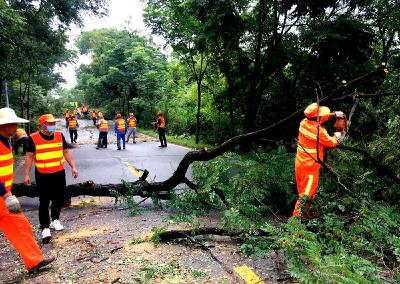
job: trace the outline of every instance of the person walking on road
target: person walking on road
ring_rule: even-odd
[[[76,144],[78,142],[76,141],[78,136],[77,131],[77,129],[79,125],[77,119],[75,115],[71,115],[69,120],[69,124],[68,129],[69,127],[69,131],[71,143],[72,145],[75,141]]]
[[[55,258],[45,258],[36,241],[30,224],[28,220],[21,211],[21,207],[17,198],[12,194],[11,189],[13,182],[13,158],[11,146],[9,143],[9,138],[14,135],[19,123],[25,123],[29,121],[16,116],[15,112],[10,108],[2,108],[0,111],[0,196],[0,229],[8,240],[14,247],[20,255],[29,273],[35,273],[53,262]]]
[[[50,240],[51,236],[50,228],[59,231],[64,229],[63,225],[59,222],[61,209],[66,195],[66,179],[64,165],[64,158],[72,168],[72,174],[74,178],[78,178],[78,171],[76,167],[71,153],[67,148],[67,144],[63,135],[60,131],[56,131],[56,120],[52,114],[46,114],[41,116],[38,120],[41,130],[32,134],[29,138],[24,171],[24,181],[25,185],[30,185],[31,181],[29,173],[33,162],[35,163],[35,177],[39,198],[39,220],[42,232],[42,241],[46,242]],[[51,200],[51,223],[49,215],[49,204]]]
[[[20,145],[22,144],[23,149],[22,154],[25,155],[27,146],[28,136],[23,128],[18,128],[13,136],[14,143],[13,144],[14,154],[16,155],[18,154]]]
[[[136,131],[137,119],[135,118],[134,113],[130,113],[130,115],[128,119],[127,118],[128,129],[126,141],[128,144],[130,136],[132,135],[133,142],[135,145],[136,141],[135,142]]]
[[[165,118],[163,116],[161,111],[160,110],[157,114],[158,118],[157,123],[157,130],[159,134],[159,139],[161,143],[162,144],[158,147],[167,147],[167,142],[165,134],[166,126]]]
[[[103,115],[101,114],[99,114],[99,120],[96,126],[99,130],[99,136],[97,145],[96,149],[98,149],[104,146],[104,148],[107,148],[107,144],[108,126],[108,121],[104,119]]]
[[[323,106],[319,106],[315,102],[306,108],[304,112],[306,118],[301,121],[299,128],[298,144],[295,162],[295,169],[296,181],[299,197],[293,212],[293,217],[302,216],[301,205],[302,199],[306,197],[304,212],[309,217],[314,217],[315,213],[309,210],[312,201],[316,196],[318,184],[320,167],[321,166],[319,161],[323,161],[325,148],[330,148],[337,147],[345,134],[340,132],[335,132],[334,136],[330,136],[325,128],[322,124],[326,122],[331,117],[345,118],[344,112],[338,111],[332,113],[328,107]],[[319,157],[316,156],[318,152]]]
[[[96,125],[97,116],[97,112],[96,109],[93,109],[92,112],[92,117],[93,125]]]
[[[122,118],[120,113],[118,113],[114,124],[114,131],[117,136],[117,150],[121,150],[121,140],[122,138],[123,148],[125,151],[125,136],[127,129],[126,123],[124,119]]]

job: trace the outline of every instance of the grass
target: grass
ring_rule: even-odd
[[[166,135],[168,143],[171,143],[187,147],[193,149],[202,149],[205,147],[209,148],[213,148],[215,146],[201,141],[197,144],[196,144],[194,136],[182,135],[177,135],[169,134],[171,135]],[[156,138],[158,138],[158,133],[153,130],[149,129],[139,129],[141,130],[137,132]]]

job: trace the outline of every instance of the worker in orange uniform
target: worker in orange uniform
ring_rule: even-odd
[[[67,147],[68,146],[63,135],[60,131],[56,131],[56,120],[52,114],[46,114],[41,116],[38,120],[41,130],[32,134],[29,138],[26,157],[24,173],[24,183],[29,186],[31,182],[29,173],[33,162],[35,162],[35,177],[39,198],[39,220],[42,232],[42,241],[45,243],[50,240],[51,236],[50,228],[59,231],[65,229],[59,220],[61,210],[66,194],[66,181],[64,165],[64,158],[71,167],[73,177],[77,178],[78,172],[71,154]],[[51,224],[49,214],[49,204],[51,200]]]
[[[68,127],[70,136],[71,144],[74,142],[77,143],[77,141],[76,141],[78,136],[77,131],[79,125],[77,119],[75,115],[71,115],[69,121],[69,125]]]
[[[166,124],[165,119],[163,116],[161,111],[160,110],[157,114],[158,118],[157,123],[157,130],[159,134],[159,139],[161,143],[162,144],[158,147],[167,147],[167,142],[165,134]]]
[[[117,136],[117,150],[121,150],[121,140],[122,138],[123,148],[125,151],[125,136],[127,129],[126,121],[122,118],[120,113],[118,113],[114,124],[114,131]]]
[[[22,144],[23,149],[22,154],[25,155],[27,146],[28,136],[23,128],[17,128],[17,129],[14,135],[13,136],[14,143],[13,144],[14,154],[17,155],[19,150],[20,145]]]
[[[315,198],[317,190],[319,177],[320,165],[317,156],[317,152],[318,150],[319,160],[323,161],[324,153],[326,147],[330,148],[337,147],[344,136],[344,133],[339,132],[335,132],[334,136],[330,136],[325,127],[321,125],[326,122],[331,117],[339,117],[344,118],[344,113],[339,111],[332,113],[328,107],[322,106],[318,107],[317,103],[313,103],[306,108],[304,112],[306,118],[301,121],[299,129],[298,144],[295,162],[295,170],[296,180],[299,197],[293,212],[293,217],[302,215],[300,208],[301,201],[305,196],[306,198],[305,212],[310,218],[312,214],[309,210],[310,203]],[[319,137],[317,146],[317,136]]]
[[[11,189],[13,181],[13,157],[11,147],[9,143],[9,138],[16,132],[19,123],[25,123],[29,121],[18,117],[17,117],[13,109],[3,107],[0,111],[0,198],[0,229],[9,241],[19,253],[27,269],[31,273],[35,273],[52,262],[55,258],[45,258],[35,240],[30,223],[21,211],[21,207],[17,198],[12,194]]]
[[[103,114],[100,113],[99,116],[99,120],[96,126],[99,130],[99,134],[98,143],[96,149],[99,149],[104,146],[104,148],[107,148],[107,144],[108,126],[108,121],[104,119]]]
[[[93,125],[96,125],[97,112],[96,109],[93,109],[92,112],[92,117]]]
[[[136,130],[137,120],[134,115],[134,113],[130,113],[130,115],[127,121],[128,128],[126,141],[128,144],[130,136],[132,135],[132,139],[134,144],[136,143],[135,138],[136,134]]]

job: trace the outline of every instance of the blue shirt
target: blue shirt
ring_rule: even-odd
[[[10,149],[11,148],[9,143],[9,139],[4,137],[0,135],[0,143],[3,143],[6,147]],[[1,196],[7,193],[7,191],[5,185],[0,180],[0,194]]]

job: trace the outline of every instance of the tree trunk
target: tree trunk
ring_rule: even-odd
[[[200,120],[200,116],[201,98],[201,79],[198,79],[197,82],[197,91],[198,95],[197,106],[196,125],[196,144],[200,143],[199,142]]]

